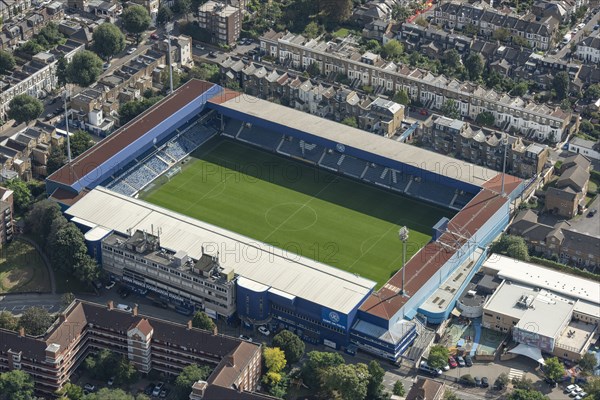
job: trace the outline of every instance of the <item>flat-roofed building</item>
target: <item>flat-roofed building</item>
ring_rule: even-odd
[[[206,29],[211,35],[211,42],[219,44],[234,45],[240,35],[242,22],[243,18],[241,9],[229,4],[217,1],[210,0],[199,7],[198,14],[198,22],[200,27]]]

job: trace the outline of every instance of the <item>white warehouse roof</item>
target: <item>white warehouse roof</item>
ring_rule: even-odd
[[[102,187],[96,187],[65,212],[88,226],[99,226],[125,234],[129,231],[142,230],[157,232],[160,227],[160,246],[176,252],[183,249],[191,258],[199,259],[204,246],[204,252],[215,255],[218,251],[220,263],[225,267],[232,268],[236,274],[246,278],[243,285],[251,287],[265,285],[293,296],[297,296],[336,311],[346,314],[358,305],[375,286],[375,282],[301,256],[290,255],[285,251],[238,234],[142,201],[118,194]],[[250,281],[254,281],[258,285],[253,285]]]

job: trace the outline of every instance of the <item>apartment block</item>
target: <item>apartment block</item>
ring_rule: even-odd
[[[193,328],[190,320],[187,325],[179,324],[139,314],[137,305],[129,312],[116,309],[111,301],[105,306],[75,300],[58,318],[45,334],[35,337],[29,335],[22,329],[18,332],[0,329],[0,372],[21,370],[33,376],[36,389],[42,395],[52,395],[65,384],[84,359],[91,353],[104,349],[126,356],[137,370],[145,374],[153,369],[168,375],[176,375],[185,367],[192,364],[208,365],[214,368],[206,383],[209,395],[201,398],[206,400],[229,399],[250,399],[273,398],[256,396],[252,393],[257,389],[261,374],[261,346],[234,338]]]
[[[437,76],[428,71],[403,65],[397,65],[371,53],[360,53],[351,41],[334,39],[328,42],[323,42],[288,33],[270,31],[260,38],[261,52],[277,60],[283,67],[303,70],[315,62],[322,75],[329,76],[343,75],[351,81],[350,86],[371,86],[377,91],[394,91],[405,90],[413,101],[421,103],[427,108],[440,110],[447,100],[452,99],[457,105],[461,116],[475,120],[478,114],[487,111],[495,116],[495,125],[502,130],[511,130],[531,137],[535,140],[557,142],[575,127],[570,113],[562,110],[558,106],[553,108],[489,89],[471,82],[463,82],[443,76]]]
[[[206,29],[211,35],[211,42],[216,44],[235,45],[241,31],[241,27],[243,20],[242,12],[240,8],[221,2],[211,0],[201,5],[198,11],[198,22],[200,27]]]
[[[173,252],[161,247],[159,234],[136,231],[128,237],[113,233],[102,240],[101,258],[103,268],[115,279],[144,288],[167,298],[188,308],[202,309],[213,318],[221,317],[230,318],[236,311],[234,271],[222,267],[219,263],[218,255],[211,255],[204,253],[199,260],[192,259],[183,251]]]
[[[506,171],[511,174],[526,178],[532,177],[542,172],[548,160],[549,150],[547,146],[535,143],[527,143],[521,138],[497,131],[474,126],[465,121],[457,120],[441,116],[434,115],[423,123],[417,133],[422,143],[427,147],[441,154],[451,155],[456,158],[461,159],[499,171],[503,170],[504,154],[506,150]]]

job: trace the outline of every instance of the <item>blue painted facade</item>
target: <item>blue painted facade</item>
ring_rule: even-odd
[[[50,196],[57,188],[61,187],[78,193],[85,188],[92,189],[103,182],[126,166],[134,159],[142,155],[153,147],[155,143],[159,143],[171,135],[180,127],[203,110],[208,100],[223,90],[219,85],[214,85],[209,89],[200,95],[195,99],[171,115],[166,117],[161,123],[152,128],[145,134],[122,149],[100,165],[91,164],[85,168],[87,173],[78,180],[69,186],[47,179],[46,182],[46,191]]]
[[[423,169],[425,162],[421,165],[404,163],[386,158],[382,156],[349,146],[344,143],[344,154],[350,155],[360,159],[400,171],[404,173],[420,177],[425,180],[457,189],[473,194],[479,193],[480,189],[478,185],[467,183],[451,177],[457,173],[457,171],[451,162],[447,165],[437,165],[434,171]],[[208,107],[216,110],[225,116],[252,124],[260,127],[287,135],[331,149],[335,149],[338,143],[311,134],[251,115],[232,110],[219,104],[209,103]],[[243,101],[242,97],[239,101]],[[457,160],[458,163],[462,162]]]

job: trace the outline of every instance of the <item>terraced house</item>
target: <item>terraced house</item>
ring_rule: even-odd
[[[480,112],[488,111],[495,116],[495,124],[500,130],[518,132],[537,141],[557,142],[575,127],[570,113],[559,108],[536,103],[483,87],[475,83],[461,81],[441,75],[435,75],[424,69],[415,68],[385,60],[378,55],[369,52],[361,53],[348,39],[323,42],[288,33],[269,31],[259,39],[262,53],[274,58],[285,67],[302,71],[315,62],[319,66],[320,73],[332,79],[339,75],[349,78],[351,87],[368,85],[373,87],[376,93],[406,90],[411,99],[420,103],[425,107],[440,110],[447,100],[452,99],[457,105],[461,116],[475,120]]]
[[[512,15],[507,15],[492,8],[485,8],[465,3],[445,2],[437,7],[435,13],[435,22],[447,28],[461,30],[468,26],[475,27],[478,35],[489,37],[499,30],[504,30],[507,34],[525,39],[531,48],[546,50],[551,47],[553,37],[558,29],[559,21],[554,16],[540,17],[530,14],[524,16]]]

